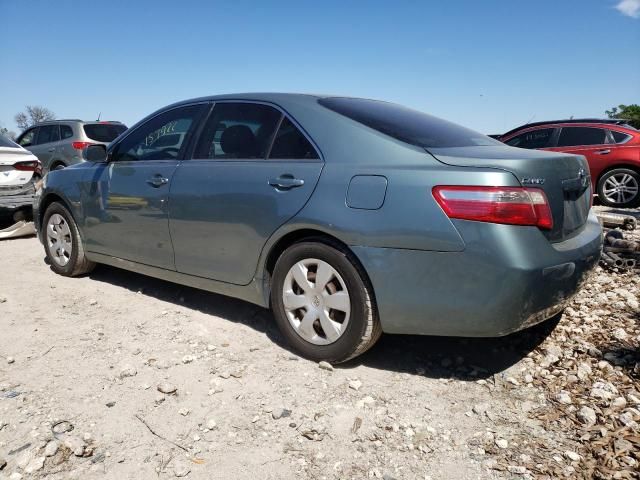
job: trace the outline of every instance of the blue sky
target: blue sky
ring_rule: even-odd
[[[103,119],[120,120],[130,125],[152,111],[174,101],[210,94],[250,91],[284,91],[344,94],[390,100],[437,115],[486,133],[500,133],[526,121],[577,116],[603,116],[606,108],[623,103],[640,103],[640,0],[432,1],[206,1],[64,1],[0,0],[0,46],[2,53],[0,81],[0,125],[16,131],[12,116],[26,105],[45,105],[62,118],[95,119],[100,111]]]

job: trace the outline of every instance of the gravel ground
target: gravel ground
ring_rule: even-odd
[[[103,266],[87,277],[70,279],[54,275],[43,262],[43,250],[35,238],[0,241],[0,478],[92,479],[97,478],[137,479],[185,477],[191,479],[346,479],[637,478],[640,443],[640,312],[638,308],[639,275],[599,269],[563,315],[530,330],[499,339],[464,339],[386,335],[368,354],[336,369],[301,359],[286,348],[267,311],[250,304]]]

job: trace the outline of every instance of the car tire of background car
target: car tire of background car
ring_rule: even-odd
[[[71,214],[61,203],[53,202],[46,210],[42,225],[42,235],[48,262],[54,272],[64,276],[77,276],[91,272],[95,267],[95,263],[86,258],[80,235],[76,224]],[[67,251],[69,246],[71,251]]]
[[[65,169],[66,165],[62,163],[58,163],[60,164],[56,164],[51,170],[53,171]]]
[[[600,177],[597,187],[598,198],[602,204],[613,207],[628,208],[633,208],[640,205],[640,175],[637,171],[626,168],[616,168],[606,172]],[[615,188],[616,182],[627,189],[621,193],[621,201],[616,201],[617,193],[611,190]],[[631,196],[632,189],[635,189],[635,195]]]
[[[365,273],[351,252],[339,245],[327,242],[323,239],[318,241],[305,241],[293,245],[283,252],[277,262],[273,273],[271,295],[271,304],[277,324],[291,346],[303,356],[315,361],[344,362],[365,352],[378,340],[382,332],[371,287]],[[337,339],[329,338],[337,334],[333,330],[329,336],[324,330],[326,324],[338,329]],[[340,302],[336,311],[331,307],[339,297],[333,297],[337,292],[345,303]],[[307,328],[302,327],[307,314],[314,324],[307,323]],[[307,290],[301,289],[298,281],[306,283]],[[320,312],[318,318],[312,319],[314,312]],[[315,279],[322,277],[320,284]]]

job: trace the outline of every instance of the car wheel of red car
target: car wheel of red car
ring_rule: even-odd
[[[602,175],[598,183],[597,190],[599,199],[604,205],[623,208],[632,208],[640,205],[640,174],[633,170],[625,168],[617,168],[609,171]]]

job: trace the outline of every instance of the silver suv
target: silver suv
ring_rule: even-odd
[[[84,161],[83,149],[92,144],[100,144],[107,145],[127,129],[126,125],[116,121],[97,121],[87,122],[76,119],[56,120],[39,123],[23,132],[17,139],[18,144],[32,152],[41,161],[44,172],[61,169],[67,166]]]

